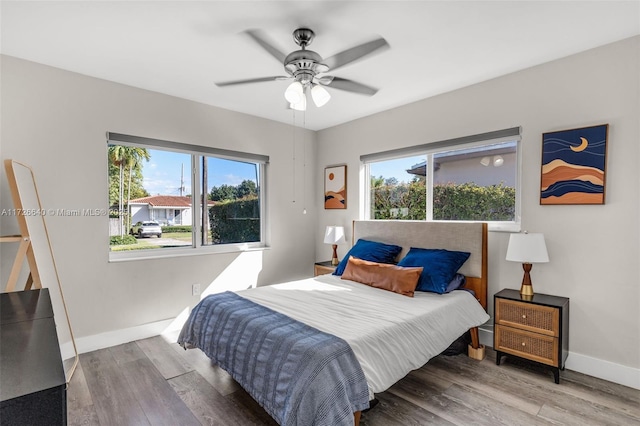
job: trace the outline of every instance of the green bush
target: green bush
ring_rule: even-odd
[[[137,244],[135,245],[115,246],[111,247],[111,251],[127,251],[140,250],[159,249],[165,247],[163,246],[162,246]]]
[[[424,182],[419,180],[415,180],[407,184],[406,183],[387,185],[380,185],[374,188],[374,219],[381,219],[426,220],[426,190]]]
[[[434,204],[433,215],[433,220],[464,220],[487,221],[507,221],[514,220],[515,212],[515,188],[504,186],[503,184],[484,187],[471,183],[463,184],[450,184],[434,186],[433,197]]]
[[[220,244],[246,242],[255,242],[260,241],[260,211],[258,197],[232,201],[214,205],[210,210],[210,223],[211,235],[213,244]]]
[[[501,184],[484,187],[472,183],[456,184],[450,183],[441,185],[434,185],[433,192],[433,220],[440,220],[510,221],[514,219],[515,213],[515,189]],[[403,183],[392,185],[378,185],[373,188],[374,211],[372,216],[376,219],[426,220],[426,189],[424,181],[415,180],[409,183]]]
[[[115,236],[111,236],[110,239],[110,245],[125,245],[136,244],[137,242],[136,238],[134,236],[130,235],[126,235],[122,236],[117,235]]]
[[[162,232],[165,233],[188,233],[192,231],[192,227],[183,225],[184,226],[177,225],[175,226],[163,226],[162,228]]]

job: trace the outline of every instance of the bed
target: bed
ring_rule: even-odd
[[[443,351],[466,331],[471,330],[472,346],[479,349],[477,327],[487,321],[487,225],[482,223],[453,223],[390,221],[353,221],[353,243],[363,240],[399,246],[398,260],[405,259],[411,248],[436,249],[470,253],[458,271],[466,277],[464,289],[444,294],[417,291],[410,297],[333,275],[323,275],[313,278],[234,292],[227,292],[208,296],[193,309],[177,342],[186,348],[199,348],[230,374],[281,425],[303,425],[310,424],[343,425],[358,424],[361,411],[368,407],[375,394],[384,391],[407,374]]]

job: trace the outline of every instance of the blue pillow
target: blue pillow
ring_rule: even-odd
[[[445,293],[448,293],[455,290],[463,288],[466,283],[466,278],[463,274],[457,273],[456,273],[453,278],[447,286],[446,290],[445,288]]]
[[[412,247],[407,254],[398,264],[398,266],[411,267],[417,267],[422,266],[423,270],[416,289],[418,291],[427,291],[442,294],[446,292],[447,287],[454,277],[458,270],[471,255],[467,252],[450,251],[442,249],[425,249]]]
[[[361,239],[359,239],[353,247],[349,251],[338,265],[333,273],[333,275],[341,276],[346,268],[350,256],[360,259],[373,262],[382,263],[395,263],[397,255],[399,254],[402,249],[400,246],[387,244]]]

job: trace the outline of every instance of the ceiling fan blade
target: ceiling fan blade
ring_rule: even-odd
[[[324,63],[332,70],[336,69],[359,59],[374,52],[389,46],[384,38],[379,38],[343,51],[324,60]]]
[[[214,83],[216,86],[221,87],[233,85],[246,84],[264,82],[273,81],[277,81],[289,79],[291,77],[285,76],[275,76],[271,77],[267,77],[250,79],[230,81],[217,83]]]
[[[275,58],[279,61],[280,64],[284,64],[284,62],[286,55],[277,48],[269,41],[268,42],[267,37],[262,31],[256,30],[246,30],[245,32],[255,41],[263,48]]]
[[[366,95],[371,96],[377,93],[378,89],[351,80],[338,77],[332,77],[330,81],[327,81],[329,77],[323,77],[318,81],[324,85],[332,88],[346,91]]]

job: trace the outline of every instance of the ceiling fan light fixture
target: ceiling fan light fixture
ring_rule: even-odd
[[[291,110],[292,109],[298,111],[306,111],[306,98],[303,94],[303,96],[299,102],[294,103],[290,103]]]
[[[286,100],[292,105],[301,103],[305,99],[303,87],[301,83],[297,81],[295,81],[288,86],[284,94]],[[305,109],[306,107],[306,100],[305,102]]]
[[[314,104],[318,107],[324,106],[331,98],[330,93],[323,87],[316,83],[311,90],[311,93]]]
[[[372,96],[376,93],[378,89],[344,78],[328,75],[320,75],[337,69],[374,53],[378,53],[390,46],[382,37],[345,50],[325,59],[318,53],[307,48],[316,35],[310,28],[297,28],[293,33],[294,42],[301,48],[287,54],[282,52],[276,47],[258,30],[248,30],[244,32],[276,60],[283,65],[287,75],[245,79],[215,83],[219,87],[263,82],[287,80],[295,80],[285,89],[284,96],[291,108],[300,111],[306,110],[306,102],[307,91],[311,92],[311,97],[316,107],[323,107],[332,97],[325,87],[363,95]]]

